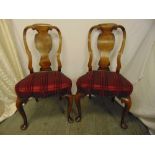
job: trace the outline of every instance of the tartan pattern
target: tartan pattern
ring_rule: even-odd
[[[80,77],[77,81],[77,88],[78,92],[81,92],[87,94],[91,93],[92,94],[103,96],[113,96],[122,97],[126,97],[130,95],[133,89],[133,87],[131,83],[125,78],[122,75],[115,72],[106,71],[100,70],[102,71],[98,70],[100,71],[91,71]]]
[[[29,75],[22,80],[16,84],[15,88],[16,94],[20,97],[47,97],[47,96],[60,94],[63,95],[67,94],[71,94],[71,88],[72,84],[71,80],[62,73],[57,71],[42,71],[44,72],[39,72],[33,73]]]

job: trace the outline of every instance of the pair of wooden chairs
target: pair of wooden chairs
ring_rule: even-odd
[[[89,71],[84,75],[77,80],[77,92],[75,96],[71,93],[72,81],[66,76],[61,72],[61,66],[60,56],[62,44],[62,38],[61,33],[58,27],[47,24],[33,24],[35,25],[28,26],[24,29],[23,34],[24,43],[27,55],[29,60],[28,62],[28,66],[30,73],[27,77],[20,81],[16,84],[15,89],[17,96],[16,106],[22,117],[25,123],[21,127],[22,130],[25,130],[28,126],[27,118],[23,108],[23,103],[27,103],[27,102],[30,97],[34,97],[38,102],[38,98],[46,97],[56,95],[61,99],[62,97],[66,97],[68,101],[67,118],[70,123],[74,121],[70,114],[72,110],[73,98],[75,97],[75,101],[78,113],[77,117],[75,119],[78,123],[81,119],[81,110],[80,99],[88,94],[91,99],[91,94],[95,95],[106,96],[110,97],[114,101],[114,97],[118,97],[125,106],[124,110],[122,114],[121,123],[121,127],[125,129],[128,127],[125,121],[125,116],[128,112],[131,106],[131,100],[130,95],[133,89],[132,84],[120,74],[121,62],[121,56],[123,52],[125,44],[126,36],[126,32],[124,27],[120,25],[114,24],[100,24],[92,27],[89,32],[88,37],[88,48],[90,56],[88,65]],[[39,64],[40,66],[40,72],[34,72],[32,65],[32,56],[27,44],[26,39],[26,34],[28,29],[32,29],[37,31],[37,34],[35,36],[35,45],[37,49],[41,55]],[[118,53],[117,60],[117,65],[116,72],[111,72],[109,68],[110,64],[109,55],[110,51],[114,48],[115,41],[115,37],[113,31],[118,29],[121,29],[123,33],[123,39],[121,47]],[[52,38],[48,31],[54,29],[58,32],[59,40],[59,46],[57,51],[57,55],[58,71],[52,71],[51,67],[51,63],[49,58],[49,54],[52,48]],[[91,46],[91,32],[95,29],[100,31],[97,42],[97,47],[101,53],[101,57],[99,61],[99,67],[96,71],[92,69],[93,52]]]

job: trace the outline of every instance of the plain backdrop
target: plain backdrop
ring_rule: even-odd
[[[79,77],[84,74],[88,71],[88,67],[87,67],[89,55],[88,54],[87,42],[88,32],[91,27],[97,24],[104,23],[114,23],[123,25],[125,27],[127,34],[126,44],[122,58],[122,64],[121,73],[132,83],[135,88],[131,96],[133,104],[130,111],[136,116],[139,117],[150,129],[152,133],[155,128],[155,121],[154,119],[155,115],[154,111],[155,107],[153,103],[154,101],[154,95],[151,93],[155,91],[154,90],[153,80],[154,79],[150,77],[155,77],[155,73],[153,69],[148,66],[154,66],[147,63],[153,63],[151,57],[151,53],[154,53],[155,33],[155,24],[154,20],[131,20],[127,19],[125,20],[109,19],[88,20],[80,19],[72,20],[60,19],[58,20],[54,19],[50,19],[42,20],[40,19],[34,20],[13,20],[12,22],[14,35],[16,39],[15,38],[15,42],[18,46],[18,52],[22,68],[26,77],[29,73],[27,65],[27,56],[24,48],[23,39],[23,30],[25,26],[37,23],[46,23],[57,26],[60,30],[63,38],[62,47],[61,59],[62,65],[62,72],[66,75],[71,79],[73,84],[72,89],[72,93],[75,94],[76,92],[76,82]],[[32,53],[33,60],[33,64],[35,71],[39,71],[38,61],[40,57],[39,53],[36,49],[34,43],[34,36],[36,32],[29,30],[27,34],[27,38],[29,47]],[[116,59],[117,53],[121,43],[122,37],[122,33],[122,31],[115,32],[116,40],[116,44],[112,52],[111,57],[111,70],[114,71],[116,67]],[[49,33],[51,33],[53,37],[53,48],[50,54],[53,70],[57,69],[56,57],[55,53],[57,49],[58,45],[58,38],[57,33],[54,31]],[[96,69],[98,67],[99,53],[97,49],[96,42],[97,37],[100,32],[92,32],[92,45],[94,57],[93,62],[93,69]],[[149,85],[146,81],[151,80]],[[149,74],[145,71],[149,69]],[[147,89],[147,92],[144,90]]]

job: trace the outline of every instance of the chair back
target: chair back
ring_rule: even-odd
[[[106,24],[101,24],[94,26],[89,30],[88,37],[88,48],[90,56],[89,58],[88,67],[90,72],[92,69],[92,64],[93,54],[91,46],[91,34],[94,29],[100,30],[101,33],[100,33],[98,37],[97,44],[98,49],[100,52],[100,56],[101,56],[98,64],[99,66],[98,70],[109,70],[110,62],[109,56],[111,51],[113,50],[115,43],[115,37],[113,31],[116,30],[121,29],[123,32],[123,38],[120,50],[119,51],[117,57],[117,65],[116,72],[119,72],[121,68],[121,56],[123,52],[125,44],[126,38],[126,33],[125,29],[122,25],[112,24],[114,23],[110,23]]]
[[[60,56],[62,44],[62,38],[60,30],[55,26],[53,26],[49,24],[35,24],[25,27],[25,28],[23,32],[23,38],[26,52],[28,56],[28,67],[30,71],[30,73],[33,73],[32,59],[32,55],[28,47],[28,45],[26,39],[26,34],[28,29],[36,30],[38,32],[35,35],[34,40],[36,48],[40,54],[41,55],[39,64],[40,66],[40,71],[47,71],[52,70],[51,67],[51,63],[49,58],[49,54],[52,48],[52,38],[50,34],[48,33],[50,29],[52,31],[54,29],[58,32],[59,38],[59,46],[57,51],[57,55],[58,71],[61,71],[61,67],[62,67],[60,59]]]

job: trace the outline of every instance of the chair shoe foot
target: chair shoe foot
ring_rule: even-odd
[[[81,116],[77,116],[75,119],[76,122],[80,122],[81,120]]]
[[[68,118],[68,122],[71,123],[75,122],[74,121],[72,117],[70,115]]]
[[[28,128],[28,124],[24,124],[23,125],[22,124],[20,128],[22,129],[20,130],[26,130]]]
[[[125,123],[121,123],[121,128],[123,129],[127,129],[128,127],[129,126]]]

